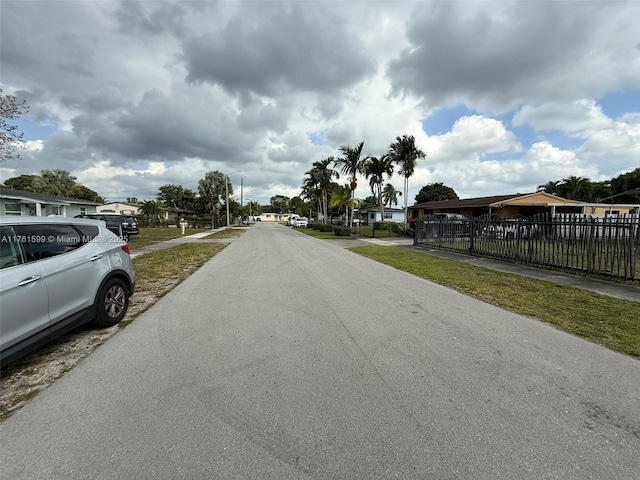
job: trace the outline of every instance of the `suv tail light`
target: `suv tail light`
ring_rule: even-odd
[[[122,248],[121,249],[128,254],[130,254],[130,250],[128,245],[124,245],[120,247]]]

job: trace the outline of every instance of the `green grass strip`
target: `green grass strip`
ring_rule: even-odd
[[[561,329],[616,351],[640,358],[640,304],[574,288],[527,277],[495,271],[422,253],[409,251],[393,247],[377,246],[349,247],[353,252],[441,285],[449,287],[467,295],[511,311],[550,323]]]

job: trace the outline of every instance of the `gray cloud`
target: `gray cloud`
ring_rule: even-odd
[[[463,102],[470,106],[503,110],[523,101],[570,99],[599,96],[612,86],[608,75],[618,75],[617,83],[621,85],[630,80],[640,81],[640,73],[627,62],[639,59],[637,22],[640,12],[637,4],[613,2],[533,2],[442,2],[422,4],[408,23],[408,39],[412,45],[391,62],[388,73],[396,93],[407,91],[423,96],[428,106],[439,106],[449,103]],[[606,64],[608,72],[601,71]]]
[[[187,82],[207,82],[219,84],[231,92],[249,91],[268,96],[278,96],[292,89],[298,91],[334,91],[354,84],[375,70],[374,64],[364,53],[357,39],[350,35],[346,22],[323,4],[274,2],[258,3],[241,3],[241,12],[229,21],[224,29],[204,34],[186,42],[184,48],[184,59],[188,71]]]

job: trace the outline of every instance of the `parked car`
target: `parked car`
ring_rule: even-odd
[[[0,216],[0,363],[4,366],[54,338],[80,325],[90,322],[97,328],[110,327],[120,322],[126,313],[135,283],[135,276],[126,242],[106,228],[102,222],[89,219],[16,216]]]
[[[299,217],[295,219],[294,224],[294,228],[307,228],[308,226],[308,221],[307,217]]]
[[[105,222],[107,228],[126,241],[131,237],[129,236],[139,234],[139,226],[137,220],[133,217],[128,217],[120,214],[100,213],[93,214],[86,214],[76,215],[76,218],[85,218],[99,220]]]
[[[294,226],[295,224],[295,220],[300,217],[299,216],[294,214],[294,215],[289,216],[289,217],[287,221],[287,225],[290,226]]]

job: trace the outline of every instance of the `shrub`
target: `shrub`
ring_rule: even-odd
[[[333,229],[336,236],[350,237],[351,235],[351,228],[347,226],[337,226]]]
[[[322,232],[333,232],[335,227],[333,225],[327,224],[328,225],[321,224],[319,230]]]

